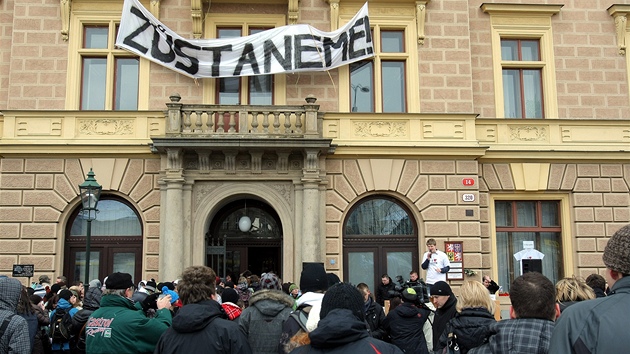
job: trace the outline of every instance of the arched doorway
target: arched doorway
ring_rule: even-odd
[[[98,205],[98,211],[97,218],[92,221],[91,237],[89,279],[102,279],[115,272],[123,272],[131,274],[135,281],[141,279],[143,235],[141,219],[137,211],[125,200],[112,195],[102,195]],[[73,211],[66,229],[65,246],[65,256],[63,273],[71,284],[76,281],[84,281],[85,275],[87,220],[86,222],[80,205]]]
[[[272,271],[281,276],[282,272],[282,226],[278,215],[272,207],[262,201],[254,199],[241,199],[229,203],[219,210],[211,222],[206,237],[206,264],[214,269],[222,277],[228,274],[237,275],[247,270],[257,275]],[[242,217],[248,217],[250,222],[245,222]]]
[[[344,267],[344,279],[354,284],[365,283],[374,291],[380,282],[381,274],[388,274],[393,280],[398,274],[408,279],[410,270],[418,270],[418,236],[416,224],[409,210],[401,203],[392,197],[380,195],[376,195],[364,199],[354,205],[344,223],[343,243]]]

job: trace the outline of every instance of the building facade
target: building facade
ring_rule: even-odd
[[[91,168],[103,190],[91,234],[90,279],[125,270],[138,279],[174,280],[188,265],[209,264],[221,274],[276,271],[287,281],[298,281],[303,262],[320,262],[343,280],[377,286],[382,273],[408,278],[409,271],[420,268],[427,238],[437,239],[439,249],[453,252],[452,286],[488,273],[509,292],[509,283],[527,267],[538,267],[553,281],[572,274],[583,276],[603,271],[601,255],[609,237],[630,220],[630,102],[628,54],[630,6],[609,1],[549,0],[512,1],[426,0],[369,0],[369,16],[375,57],[326,71],[195,80],[114,46],[123,0],[1,0],[0,7],[0,273],[10,273],[14,264],[34,264],[36,275],[66,275],[71,281],[85,278],[86,234],[78,188]],[[322,31],[332,31],[347,23],[364,3],[346,0],[242,0],[150,0],[141,3],[166,26],[187,39],[241,37],[284,25],[309,24]],[[520,260],[543,258],[538,264]]]

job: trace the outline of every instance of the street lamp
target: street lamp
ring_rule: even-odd
[[[85,294],[87,291],[89,286],[90,254],[91,230],[91,222],[96,219],[97,206],[102,190],[102,186],[98,184],[94,177],[95,175],[92,170],[92,168],[90,168],[85,181],[79,185],[82,207],[82,211],[87,222],[86,241],[85,271],[84,280]]]
[[[370,91],[371,90],[367,87],[363,86],[360,84],[356,85],[351,85],[351,87],[354,93],[353,104],[352,108],[352,112],[356,112],[358,108],[356,98],[357,100],[357,91],[359,90],[366,93]]]

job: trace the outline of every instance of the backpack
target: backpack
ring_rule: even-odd
[[[69,342],[71,337],[71,330],[72,322],[70,313],[64,309],[57,308],[55,311],[50,323],[50,337],[53,343],[60,343],[58,344]]]

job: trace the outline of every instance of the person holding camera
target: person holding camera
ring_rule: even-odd
[[[448,256],[443,252],[438,250],[436,240],[432,238],[426,241],[426,243],[428,250],[423,257],[424,261],[421,266],[423,270],[427,270],[426,282],[430,289],[430,287],[439,281],[446,281],[446,274],[450,269],[450,262]]]

